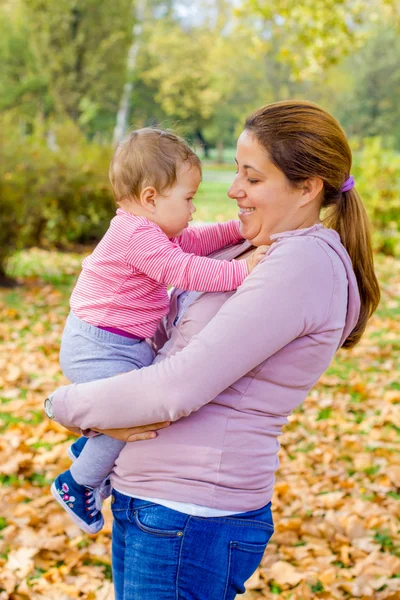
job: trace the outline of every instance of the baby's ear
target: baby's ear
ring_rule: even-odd
[[[152,186],[147,186],[141,191],[139,200],[142,207],[149,211],[153,213],[156,208],[156,201],[157,193],[156,189]]]

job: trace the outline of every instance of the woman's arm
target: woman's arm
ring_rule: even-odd
[[[241,287],[223,306],[214,318],[182,351],[155,365],[108,379],[62,387],[56,392],[53,406],[56,420],[66,426],[78,426],[82,428],[117,428],[163,421],[174,421],[191,413],[212,400],[227,387],[296,338],[315,330],[325,322],[328,317],[333,291],[333,268],[329,257],[319,243],[310,237],[300,236],[274,243],[264,261],[257,266]]]

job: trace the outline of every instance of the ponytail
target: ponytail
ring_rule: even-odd
[[[357,281],[361,304],[359,318],[355,327],[342,346],[349,349],[357,344],[365,330],[368,320],[377,308],[380,298],[380,291],[378,282],[375,274],[369,221],[363,204],[356,190],[352,189],[342,193],[339,201],[329,207],[328,212],[324,220],[326,226],[337,231],[344,246],[350,256]]]

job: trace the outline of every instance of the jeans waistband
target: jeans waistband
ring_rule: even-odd
[[[113,510],[130,510],[143,508],[154,505],[162,507],[162,506],[147,500],[139,499],[122,493],[114,489],[113,488],[111,501]],[[271,519],[269,526],[273,528],[273,523],[271,509],[272,504],[269,501],[266,505],[254,510],[245,511],[241,513],[239,512],[232,516],[210,517],[203,517],[209,519],[227,520],[238,520],[249,519],[250,521],[253,519],[257,520],[261,514],[267,513],[271,515],[270,519]],[[172,509],[164,507],[166,511],[172,510]],[[201,517],[192,517],[195,518],[203,518]]]

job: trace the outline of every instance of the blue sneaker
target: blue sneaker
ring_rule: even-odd
[[[51,486],[51,493],[56,500],[71,517],[76,524],[88,534],[94,534],[100,531],[104,524],[104,519],[101,512],[101,503],[98,498],[95,489],[77,484],[68,470],[58,476]]]
[[[67,449],[67,453],[71,460],[74,461],[79,457],[89,438],[82,436],[70,445],[72,446]],[[112,492],[111,480],[107,477],[97,489],[99,498],[101,502],[108,498]]]
[[[82,436],[81,437],[71,444],[67,451],[68,455],[72,461],[75,461],[80,455],[89,438]]]

